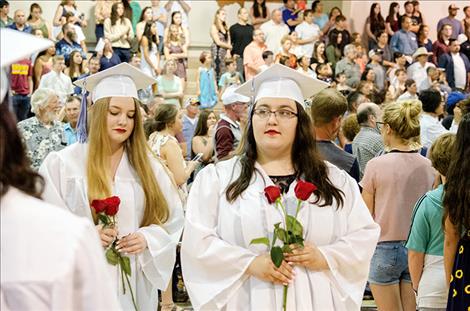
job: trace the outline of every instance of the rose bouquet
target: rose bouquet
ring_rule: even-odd
[[[276,209],[282,213],[283,221],[275,224],[274,226],[273,237],[271,241],[266,237],[257,238],[252,240],[250,244],[265,244],[270,250],[270,255],[274,265],[278,268],[280,267],[284,259],[284,253],[291,253],[292,251],[289,245],[296,244],[302,247],[304,246],[303,227],[297,218],[302,205],[312,194],[317,188],[314,184],[299,179],[294,190],[297,201],[297,206],[295,215],[289,215],[286,207],[283,203],[283,197],[281,193],[281,189],[277,186],[269,186],[264,189],[264,193],[269,203],[275,205]],[[286,311],[288,285],[284,285],[283,298],[283,310]],[[277,240],[282,241],[282,246],[276,245]]]
[[[126,292],[125,280],[129,288],[129,289],[135,310],[138,310],[129,278],[131,275],[131,269],[129,257],[124,256],[117,250],[116,246],[117,238],[109,246],[106,251],[105,256],[109,264],[114,265],[119,265],[124,295]],[[103,229],[109,227],[114,227],[116,224],[115,216],[119,210],[120,200],[116,195],[108,198],[100,200],[93,200],[91,204],[99,223],[103,224]]]

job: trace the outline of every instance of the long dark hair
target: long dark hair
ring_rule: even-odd
[[[311,58],[311,63],[319,63],[317,52],[318,48],[321,44],[325,44],[323,41],[319,40],[318,40],[314,43],[313,54]],[[324,62],[327,62],[326,53],[325,54],[326,48],[326,46],[321,56],[323,57]]]
[[[378,15],[375,15],[375,11],[374,13],[375,8],[380,4],[376,2],[371,5],[369,17],[370,27],[371,31],[375,36],[381,30],[385,29],[385,22],[381,13],[380,11]]]
[[[32,18],[32,11],[35,9],[39,9],[42,14],[42,9],[40,5],[37,3],[32,3],[30,7],[30,13],[27,19],[27,21],[30,21]]]
[[[253,13],[254,17],[258,18],[260,17],[264,18],[267,17],[267,12],[266,1],[264,0],[263,1],[260,6],[261,6],[261,11],[259,10],[259,6],[256,0],[254,0],[253,6]]]
[[[342,36],[342,33],[337,31],[333,31],[328,34],[329,39],[329,44],[327,45],[332,45],[336,48],[340,49],[341,52],[341,47],[343,44],[343,39],[339,44],[337,43],[339,35],[341,34]]]
[[[466,230],[470,230],[470,180],[468,177],[470,174],[470,113],[466,113],[462,118],[457,132],[453,150],[451,162],[446,175],[447,182],[444,186],[444,195],[443,204],[444,208],[443,223],[447,217],[454,226],[459,234]]]
[[[154,119],[156,123],[155,124],[155,130],[157,131],[161,131],[163,130],[168,126],[174,123],[178,114],[179,110],[178,109],[175,105],[169,104],[163,104],[158,106],[155,112],[155,116]]]
[[[124,12],[123,16],[131,21],[132,21],[133,11],[131,6],[130,5],[130,1],[132,0],[121,0],[122,3],[124,7]]]
[[[321,1],[319,0],[315,0],[312,4],[311,8],[314,13],[316,13],[316,9],[318,5],[318,3],[319,5]]]
[[[198,120],[194,133],[194,137],[197,136],[203,136],[207,135],[208,131],[207,121],[210,114],[215,114],[213,111],[209,110],[204,110],[200,112]]]
[[[328,170],[326,165],[317,152],[313,126],[311,119],[300,104],[296,103],[298,114],[298,119],[295,138],[293,144],[291,158],[294,159],[293,164],[297,177],[313,183],[317,186],[317,199],[312,203],[317,204],[322,200],[321,206],[328,206],[332,204],[334,199],[340,208],[343,204],[343,192],[332,184],[328,176]],[[234,201],[249,187],[252,176],[255,172],[255,163],[258,157],[257,153],[256,142],[253,131],[252,122],[254,107],[250,111],[248,124],[245,130],[243,143],[239,153],[239,159],[241,166],[241,172],[239,177],[229,185],[226,191],[226,199],[230,202]]]
[[[395,7],[399,6],[399,3],[397,2],[392,2],[389,7],[389,11],[388,14],[387,19],[391,24],[394,20],[394,17],[397,20],[399,20],[399,12],[395,13],[394,14]]]
[[[145,25],[145,26],[142,38],[147,38],[148,43],[148,47],[149,53],[152,49],[152,43],[158,44],[158,37],[156,34],[152,34],[151,29],[154,23],[151,21],[147,21]]]
[[[117,9],[119,5],[123,5],[124,6],[122,2],[117,2],[112,5],[110,18],[112,27],[113,26],[117,24],[116,23],[119,19],[122,24],[124,18],[124,14],[120,18],[118,15]]]
[[[147,6],[142,10],[141,15],[139,21],[140,22],[142,22],[144,20],[145,14],[147,10],[152,10],[152,7],[148,6]]]
[[[16,119],[9,109],[9,95],[7,94],[0,106],[0,141],[3,143],[0,143],[0,197],[6,194],[10,187],[14,187],[29,195],[40,198],[44,187],[44,180],[38,173],[32,170],[29,160],[26,155],[26,149],[23,143],[17,128]]]

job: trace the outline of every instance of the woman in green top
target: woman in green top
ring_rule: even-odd
[[[328,45],[326,49],[326,54],[328,62],[332,64],[331,65],[333,69],[336,67],[336,63],[340,60],[342,55],[341,50],[342,37],[342,33],[338,32],[330,32],[329,37],[329,41]]]
[[[162,95],[165,101],[165,104],[173,104],[180,108],[180,103],[183,98],[183,87],[180,78],[175,75],[176,67],[177,69],[175,60],[171,59],[165,63],[164,68],[164,74],[158,77],[157,79],[158,93]]]
[[[27,21],[30,26],[31,26],[33,30],[33,34],[36,29],[37,29],[41,30],[44,38],[52,39],[52,34],[51,30],[50,25],[46,24],[46,22],[42,17],[42,9],[40,5],[36,3],[33,3],[30,7],[30,14]]]

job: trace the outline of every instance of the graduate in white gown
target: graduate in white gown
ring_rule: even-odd
[[[0,215],[0,260],[1,266],[0,281],[0,310],[119,310],[120,306],[115,292],[112,287],[97,233],[90,222],[40,200],[42,189],[42,178],[32,170],[16,125],[16,120],[9,107],[8,84],[3,78],[0,87]],[[48,48],[53,42],[14,30],[0,29],[1,50],[0,63],[6,66],[16,60],[24,58],[35,52]],[[2,67],[2,79],[4,74]]]
[[[66,208],[75,214],[94,220],[89,204],[95,199],[102,199],[112,196],[118,196],[121,201],[120,208],[117,214],[117,227],[102,229],[100,225],[97,226],[103,246],[107,247],[117,238],[119,251],[130,258],[131,266],[131,283],[139,310],[156,310],[158,303],[158,289],[162,290],[166,289],[172,273],[176,255],[176,247],[180,237],[184,222],[182,205],[177,190],[163,166],[151,153],[145,139],[137,94],[137,89],[142,89],[153,83],[154,79],[126,63],[122,64],[75,82],[91,93],[93,105],[89,108],[89,135],[87,143],[76,143],[58,152],[49,154],[38,171],[46,180],[44,200]],[[123,287],[118,267],[108,264],[115,290],[118,294],[121,305],[124,310],[134,310],[133,303],[129,289],[123,294]]]
[[[363,201],[357,184],[347,173],[322,160],[316,151],[312,124],[302,105],[305,99],[325,88],[326,84],[281,65],[274,65],[240,87],[236,92],[253,98],[254,105],[250,108],[246,132],[238,155],[229,160],[210,165],[200,172],[192,186],[187,203],[186,220],[182,246],[182,264],[184,281],[195,310],[283,310],[283,284],[289,284],[287,310],[359,310],[372,256],[379,236],[379,226],[374,222]],[[282,221],[281,214],[268,202],[263,193],[265,188],[277,180],[286,191],[284,195],[288,210],[295,209],[297,201],[294,192],[298,177],[314,184],[319,188],[299,212],[299,220],[304,226],[305,248],[297,248],[285,260],[279,268],[275,268],[265,245],[250,245],[251,239],[273,235],[274,224]]]

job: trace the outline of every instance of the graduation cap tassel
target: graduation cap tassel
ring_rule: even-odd
[[[87,140],[88,135],[87,132],[87,98],[86,81],[84,81],[82,89],[82,95],[80,111],[79,117],[77,125],[77,138],[79,143],[85,143]]]

